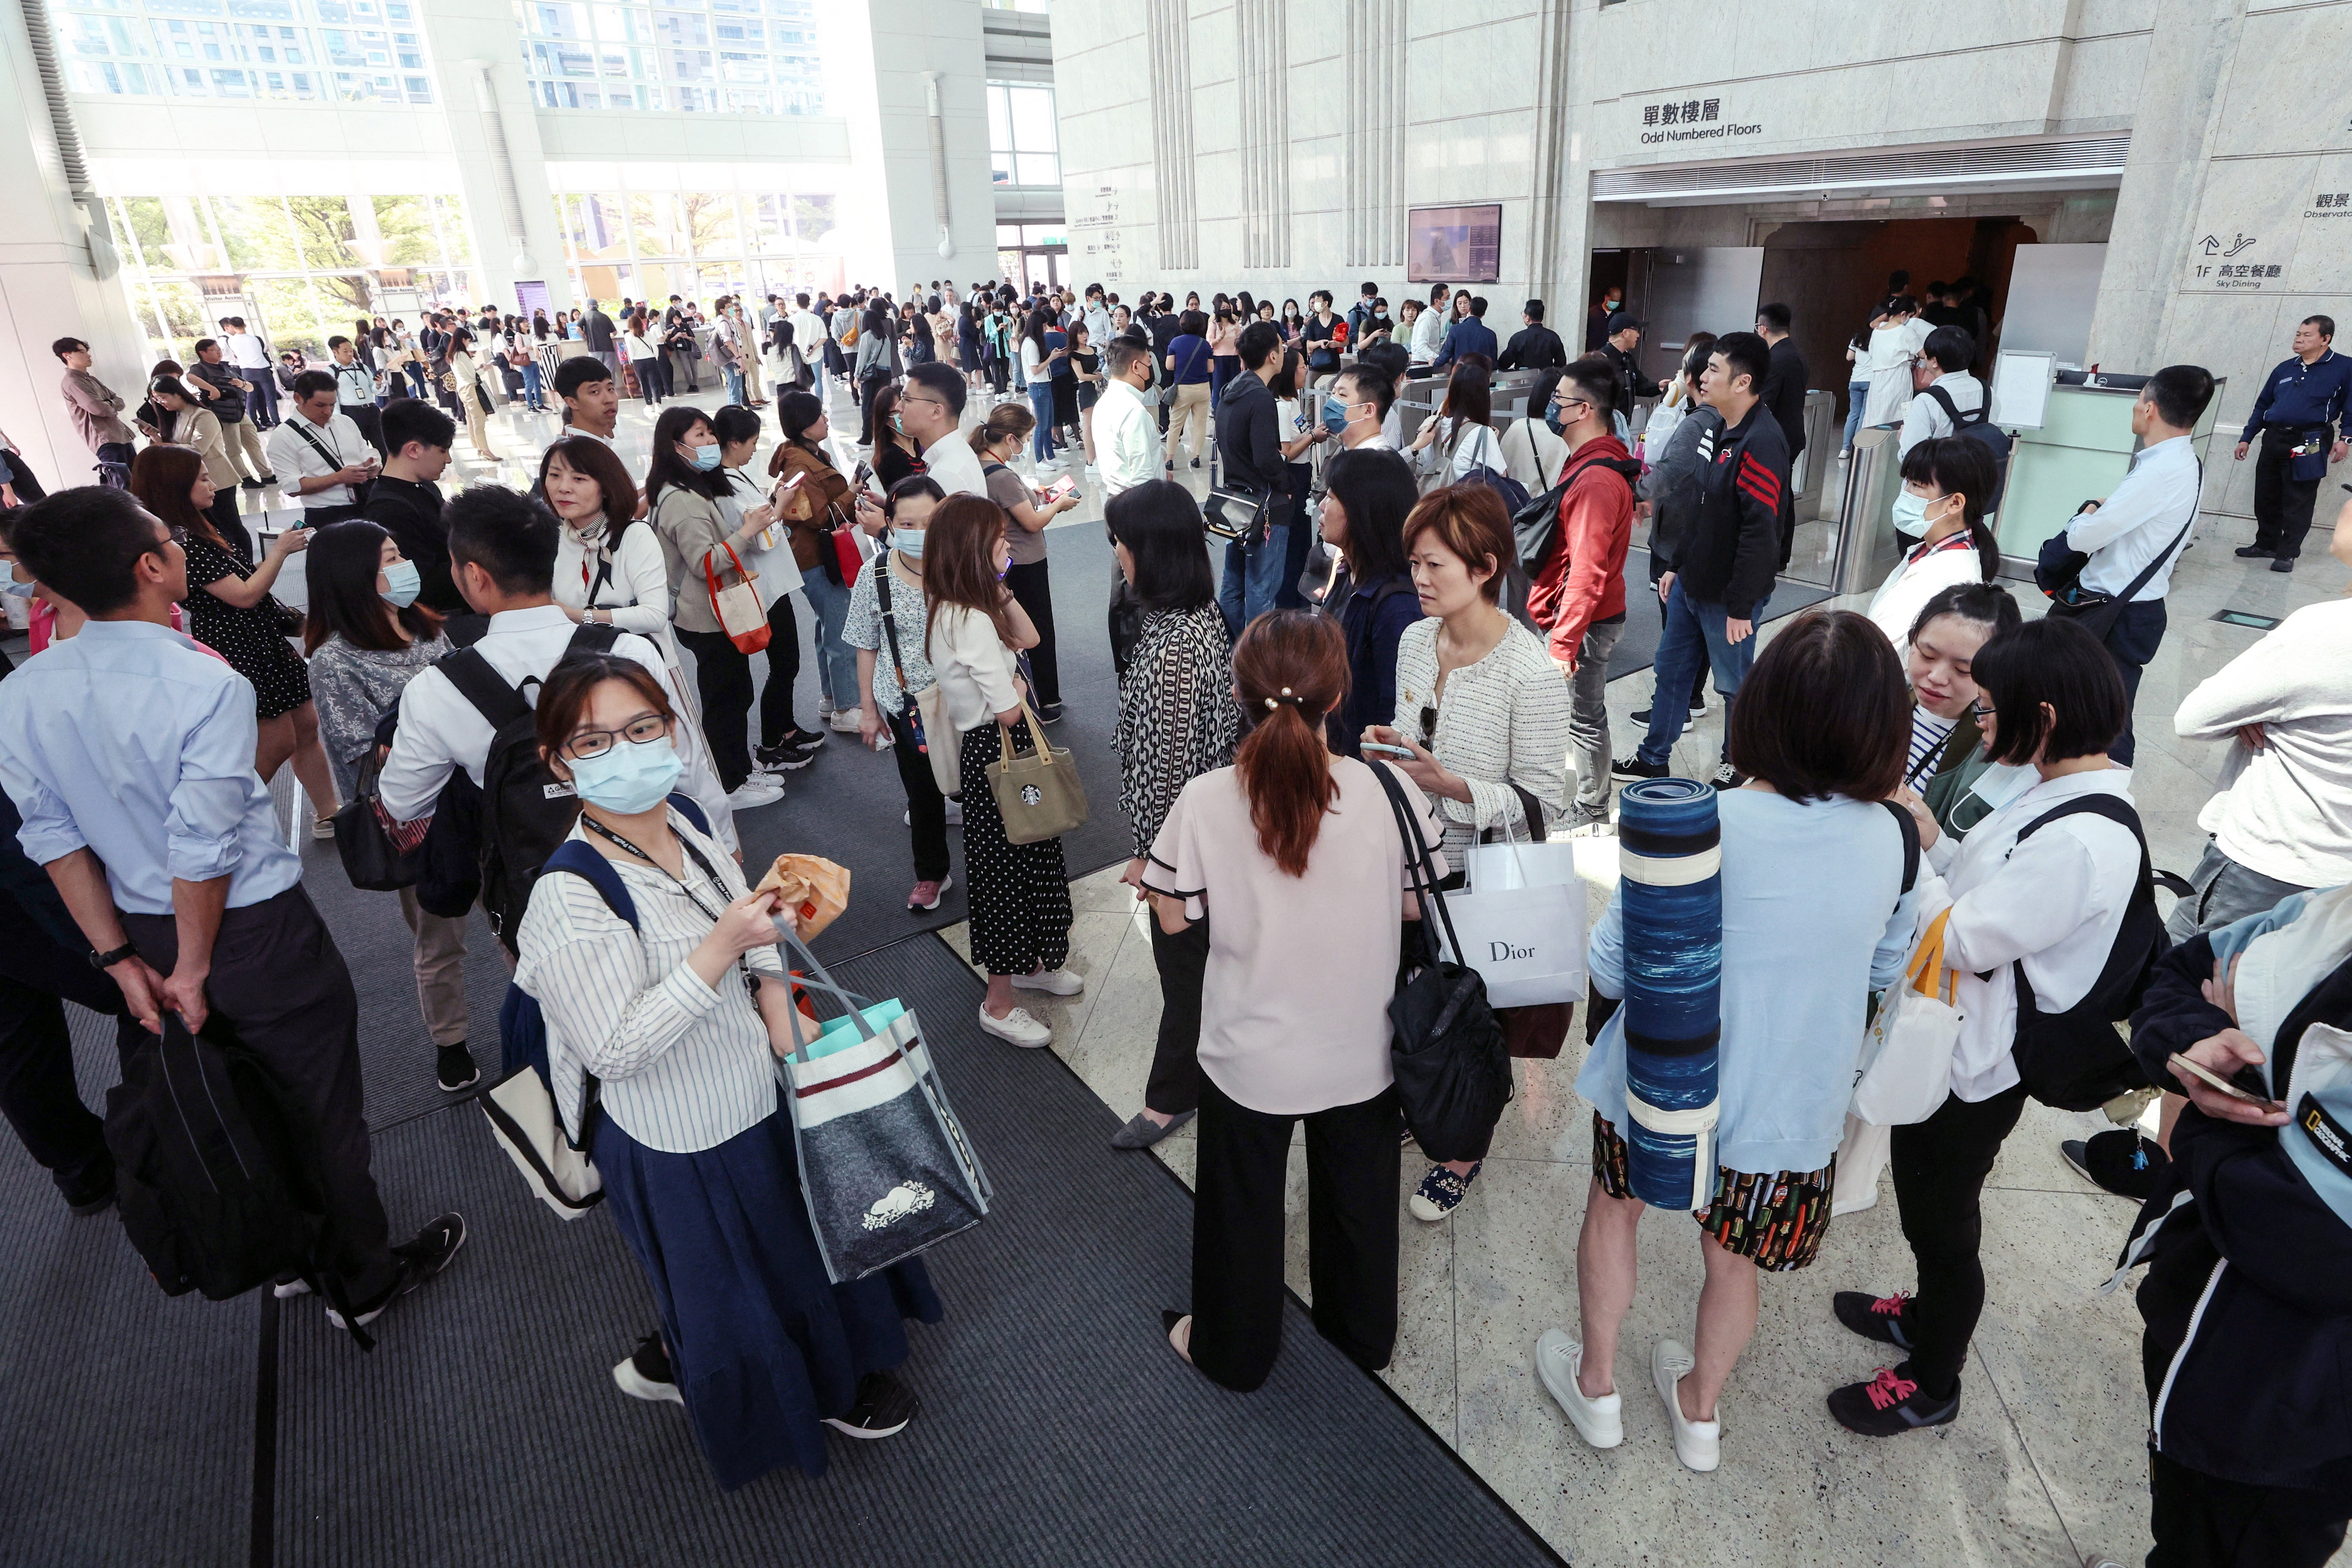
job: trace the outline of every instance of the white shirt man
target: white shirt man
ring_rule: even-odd
[[[798,304],[787,318],[793,329],[794,344],[805,360],[814,361],[821,360],[826,335],[825,324],[804,304]]]
[[[2076,516],[2066,530],[2070,546],[2091,556],[2078,578],[2084,588],[2119,596],[2160,552],[2167,557],[2129,602],[2143,603],[2166,597],[2171,571],[2182,552],[2175,542],[2193,515],[2199,497],[2199,468],[2189,436],[2180,434],[2144,447],[2113,493],[2095,510]]]
[[[269,373],[273,369],[266,345],[257,335],[246,329],[223,323],[225,354],[231,363],[242,369]],[[257,382],[262,378],[247,375],[246,380]]]
[[[1114,496],[1162,477],[1156,416],[1140,391],[1126,377],[1108,376],[1095,409],[1095,426],[1099,476],[1107,496]],[[1148,354],[1139,363],[1148,367]]]
[[[357,514],[353,484],[372,477],[376,454],[353,419],[337,411],[334,380],[322,373],[308,372],[304,375],[328,383],[324,389],[306,394],[299,389],[290,414],[270,431],[264,448],[268,463],[284,488],[298,494],[309,525],[315,526]]]
[[[1442,305],[1432,305],[1422,311],[1415,321],[1409,350],[1411,363],[1425,364],[1434,362],[1442,349],[1449,314]]]
[[[1937,399],[1924,388],[1914,396],[1906,412],[1898,437],[1898,456],[1905,456],[1923,440],[1955,435],[1956,426]],[[1957,411],[1965,416],[1985,408],[1985,390],[1981,383],[1966,370],[1956,372],[1939,372],[1927,385],[1943,389]]]

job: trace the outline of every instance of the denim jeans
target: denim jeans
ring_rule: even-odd
[[[745,404],[743,374],[740,367],[733,365],[721,366],[730,403],[739,405]]]
[[[1242,629],[1259,616],[1275,607],[1288,559],[1289,524],[1278,521],[1270,525],[1266,538],[1250,549],[1238,541],[1227,542],[1218,598],[1219,605],[1231,635],[1237,638]],[[1278,499],[1275,505],[1275,517],[1286,517],[1289,501]]]
[[[1039,464],[1046,461],[1054,456],[1055,445],[1053,434],[1054,397],[1050,380],[1039,379],[1028,384],[1027,393],[1035,422],[1032,437],[1033,457]]]
[[[803,590],[815,616],[814,646],[821,694],[837,710],[856,710],[861,701],[856,675],[856,651],[842,640],[842,629],[851,596],[850,587],[831,582],[821,563],[803,572]]]
[[[1727,610],[1723,605],[1695,600],[1686,595],[1678,575],[1666,600],[1666,616],[1655,658],[1656,691],[1672,694],[1688,689],[1703,660],[1712,668],[1717,689],[1726,700],[1727,711],[1755,657],[1757,639],[1754,632],[1735,646],[1727,639]],[[1636,752],[1643,763],[1663,765],[1688,721],[1687,708],[1670,700],[1653,702],[1650,730]],[[1760,616],[1765,604],[1760,599],[1751,614]]]
[[[1842,449],[1851,451],[1862,424],[1870,391],[1870,383],[1865,381],[1849,383],[1850,410],[1844,425]]]
[[[2302,886],[2273,879],[2231,858],[2210,837],[2200,860],[2189,877],[2193,893],[2176,901],[2168,922],[2168,933],[2176,945],[2183,944],[2200,932],[2210,932],[2248,916],[2266,911],[2289,896],[2309,890]]]
[[[535,358],[522,367],[527,405],[533,410],[544,409],[544,404],[541,369]]]

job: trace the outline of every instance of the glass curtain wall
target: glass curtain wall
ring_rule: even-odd
[[[1061,184],[1054,90],[1051,86],[1025,83],[991,82],[986,89],[991,137],[992,183],[997,185],[1048,187],[1058,190]]]
[[[643,189],[664,171],[628,166],[567,174],[560,164],[549,170],[575,300],[615,303],[623,299],[665,304],[673,294],[708,307],[721,294],[740,294],[756,301],[769,293],[840,289],[845,275],[837,230],[838,196],[824,186],[778,190],[756,171],[739,175],[740,189]],[[705,165],[693,171],[698,177],[730,172]]]
[[[414,318],[423,307],[455,308],[485,300],[485,283],[476,268],[459,197],[441,195],[356,196],[299,195],[258,196],[112,195],[107,201],[128,294],[154,357],[188,361],[195,339],[215,334],[220,315],[246,313],[276,350],[296,349],[313,358],[324,355],[327,336],[351,333],[357,318],[380,314]]]
[[[415,0],[50,0],[53,25],[66,58],[68,85],[79,92],[223,100],[432,104],[434,93]]]
[[[739,113],[823,114],[824,98],[816,0],[660,0],[659,10],[635,4],[579,4],[567,0],[516,0],[524,66],[535,101],[542,108]]]

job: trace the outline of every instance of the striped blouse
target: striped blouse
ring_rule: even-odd
[[[639,927],[634,931],[585,878],[562,873],[542,876],[533,888],[520,933],[516,983],[540,1001],[546,1019],[551,1097],[576,1134],[585,1071],[602,1079],[600,1106],[631,1139],[670,1153],[708,1151],[777,1111],[777,1088],[767,1027],[734,968],[714,990],[686,962],[714,923],[664,870],[631,861],[614,862],[635,905]],[[748,887],[731,855],[671,811],[670,826],[719,873],[715,888],[689,854],[683,859],[684,885],[711,910],[747,895]],[[753,971],[782,979],[785,972],[778,950],[769,946],[746,955]],[[585,838],[577,825],[569,837]]]
[[[1526,837],[1526,810],[1514,784],[1536,798],[1548,826],[1560,810],[1565,793],[1570,701],[1569,684],[1537,637],[1513,620],[1500,643],[1483,658],[1451,671],[1441,703],[1436,694],[1438,671],[1436,640],[1444,622],[1430,616],[1407,626],[1398,644],[1394,728],[1425,745],[1446,769],[1468,782],[1472,801],[1433,800],[1447,826],[1444,850],[1448,865],[1460,868],[1481,831],[1514,823],[1513,837]]]

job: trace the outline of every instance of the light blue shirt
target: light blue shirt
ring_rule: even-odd
[[[1899,977],[1916,923],[1918,889],[1902,893],[1903,852],[1900,830],[1884,805],[1836,797],[1804,805],[1761,790],[1720,792],[1723,928],[1717,1163],[1750,1173],[1810,1173],[1827,1165],[1842,1141],[1864,1037],[1866,996]],[[1575,1088],[1623,1135],[1626,1128],[1624,1022],[1622,1009],[1609,1019],[1579,1075]],[[1614,894],[1591,940],[1588,969],[1592,985],[1605,997],[1623,996],[1625,966],[1622,908]]]
[[[228,908],[243,908],[268,899],[299,883],[302,868],[278,826],[269,793],[254,771],[257,722],[254,689],[243,676],[168,627],[147,623],[92,621],[72,638],[54,644],[0,682],[0,781],[21,811],[20,846],[36,864],[47,864],[87,846],[105,865],[116,907],[128,914],[171,914],[174,878],[195,882],[229,877]]]

